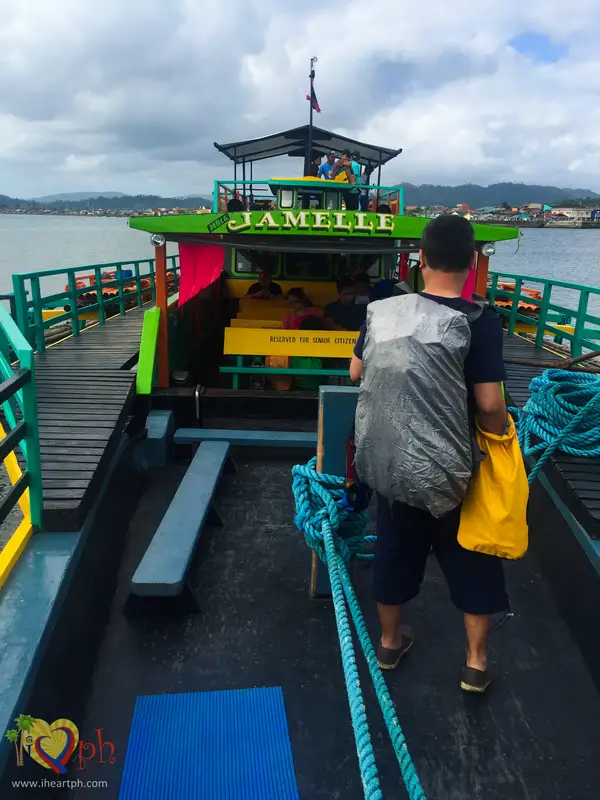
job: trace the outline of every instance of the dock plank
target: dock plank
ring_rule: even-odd
[[[85,330],[77,337],[66,338],[35,357],[36,382],[44,503],[44,526],[46,530],[76,531],[80,528],[93,501],[107,465],[122,433],[135,395],[136,373],[130,369],[137,362],[144,312],[149,305],[112,318],[104,325],[96,325]]]

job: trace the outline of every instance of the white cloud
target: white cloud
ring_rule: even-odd
[[[86,189],[183,194],[210,190],[214,177],[231,175],[231,165],[212,148],[212,141],[251,137],[303,123],[307,117],[306,89],[309,58],[318,55],[316,88],[323,111],[316,124],[390,147],[404,147],[404,153],[387,168],[386,181],[441,182],[517,180],[600,189],[599,20],[593,0],[542,0],[491,2],[430,0],[425,5],[409,0],[333,0],[318,7],[267,0],[170,0],[86,0],[61,0],[60,9],[42,0],[4,0],[0,40],[0,193],[23,196]],[[532,55],[519,54],[508,44],[515,36],[531,32],[546,35],[565,48],[565,56],[555,63],[541,63]],[[301,164],[287,159],[277,165],[261,164],[262,174],[293,174]]]

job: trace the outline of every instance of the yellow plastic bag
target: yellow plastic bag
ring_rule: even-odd
[[[507,435],[499,436],[482,430],[478,427],[476,432],[478,443],[484,455],[479,472],[470,483],[462,505],[458,541],[463,548],[507,559],[519,559],[526,553],[528,545],[528,527],[526,517],[529,490],[526,473],[514,423],[509,415],[509,429]]]

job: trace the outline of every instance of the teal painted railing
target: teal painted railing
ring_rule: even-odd
[[[0,396],[2,407],[2,425],[5,435],[0,441],[0,458],[6,465],[12,485],[11,489],[0,504],[0,524],[4,520],[19,501],[25,518],[27,514],[22,501],[25,491],[29,488],[29,515],[34,529],[42,525],[42,509],[43,505],[38,420],[33,350],[6,309],[0,307]],[[15,454],[18,447],[21,451],[24,468],[20,469]]]
[[[72,336],[78,336],[85,321],[92,319],[102,325],[112,316],[125,313],[129,308],[155,301],[155,286],[154,259],[140,259],[134,260],[36,272],[13,274],[13,286],[17,325],[31,345],[39,352],[45,351],[45,334],[48,329],[59,324],[70,323]],[[177,289],[179,270],[179,257],[174,255],[167,258],[168,276]],[[44,293],[50,280],[55,284],[65,281],[65,290]],[[62,313],[51,313],[61,309]]]
[[[590,313],[588,307],[592,296],[600,305],[600,288],[561,281],[546,279],[535,276],[489,271],[490,283],[487,294],[489,304],[495,307],[497,311],[508,319],[508,333],[514,333],[518,322],[536,326],[536,346],[542,346],[545,336],[553,335],[558,342],[564,339],[570,342],[571,353],[574,357],[581,355],[584,350],[600,350],[600,316]],[[575,301],[571,307],[556,301],[557,293],[566,294],[566,289],[575,295]],[[518,307],[522,302],[537,307],[536,317],[532,317],[520,312]],[[531,289],[539,289],[541,297],[533,297],[524,290]],[[514,291],[508,291],[500,287],[501,283],[514,284]],[[498,305],[498,301],[510,303],[509,307]],[[561,326],[572,326],[572,331],[566,330]]]
[[[281,180],[269,179],[267,180],[244,180],[214,181],[212,212],[226,211],[228,201],[234,198],[251,197],[255,200],[269,200],[275,203],[277,197],[273,194],[272,187],[281,187]],[[357,184],[358,188],[368,189],[370,195],[372,208],[369,209],[374,211],[376,206],[384,203],[390,205],[394,214],[404,215],[404,188],[401,184],[390,186],[367,184]],[[294,178],[286,178],[286,187],[297,189],[305,189],[336,192],[346,189],[352,188],[352,185],[335,181],[329,181],[316,178],[309,182],[299,179],[294,184]]]

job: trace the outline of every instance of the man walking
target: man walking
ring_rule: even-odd
[[[461,502],[473,471],[471,432],[475,419],[481,428],[501,436],[507,429],[507,411],[502,390],[505,373],[502,350],[503,334],[500,319],[492,309],[464,301],[460,296],[476,255],[472,224],[457,215],[433,218],[424,231],[420,254],[424,291],[419,294],[391,298],[369,304],[367,320],[356,344],[350,372],[353,381],[363,377],[356,418],[357,467],[359,476],[377,492],[377,545],[374,566],[374,590],[381,626],[381,639],[376,653],[382,669],[394,669],[415,640],[411,628],[401,624],[404,605],[419,593],[430,549],[435,553],[449,588],[452,602],[464,615],[468,647],[460,683],[462,690],[483,693],[491,682],[487,659],[487,643],[491,615],[509,609],[501,559],[464,549],[457,542]]]

